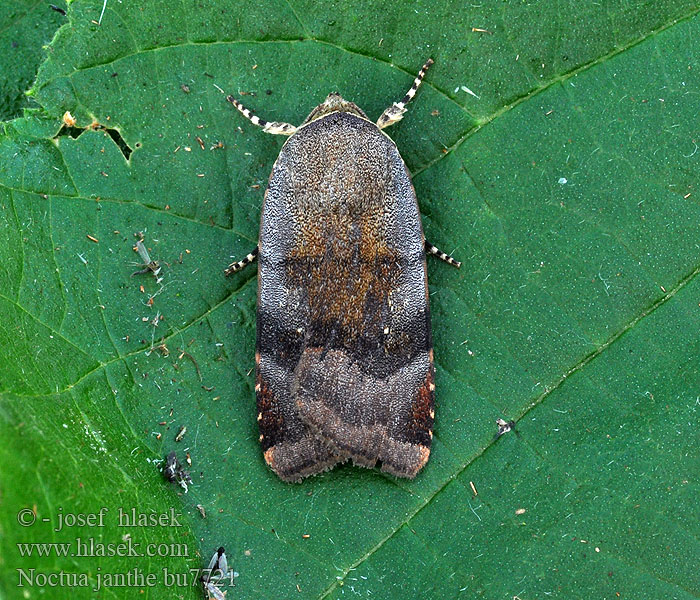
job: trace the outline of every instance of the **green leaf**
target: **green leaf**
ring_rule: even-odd
[[[30,92],[42,108],[3,125],[0,150],[0,596],[35,598],[40,586],[17,588],[18,568],[86,574],[92,588],[105,573],[154,573],[158,581],[111,588],[99,597],[198,598],[197,582],[166,580],[166,575],[204,566],[222,544],[237,575],[228,597],[515,598],[696,598],[700,593],[700,531],[697,417],[699,409],[700,229],[698,126],[700,7],[697,2],[555,5],[414,3],[222,2],[114,2],[74,1]],[[464,262],[459,272],[433,260],[429,265],[437,378],[436,430],[431,461],[413,482],[346,465],[297,485],[285,484],[266,468],[258,448],[253,385],[256,279],[253,268],[226,280],[222,268],[254,248],[266,180],[284,139],[266,135],[235,112],[218,89],[235,95],[266,119],[298,123],[332,90],[356,102],[374,119],[406,91],[428,55],[436,61],[402,122],[389,129],[413,174],[427,238]],[[82,537],[120,544],[127,533],[137,543],[184,543],[188,556],[98,557],[21,557],[16,542],[66,542]],[[181,526],[125,528],[115,520],[118,509],[182,513]],[[171,450],[192,456],[189,493],[163,480],[157,464]],[[61,515],[93,512],[107,506],[105,526],[56,529]],[[162,272],[133,275],[141,261],[133,249],[140,235]],[[516,429],[495,440],[497,418],[516,420]],[[21,527],[16,514],[27,507],[38,515],[35,526]],[[93,598],[90,587],[77,586],[70,596]],[[74,128],[61,127],[66,110],[77,120]]]
[[[57,11],[52,10],[50,3],[34,0],[10,0],[4,3],[0,12],[0,86],[0,121],[20,116],[22,108],[28,106],[28,102],[24,95],[34,81],[40,62],[45,58],[44,45],[48,44],[59,26],[67,19]],[[65,11],[66,5],[64,0],[55,0],[54,7]]]

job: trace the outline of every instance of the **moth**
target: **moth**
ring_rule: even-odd
[[[428,461],[433,433],[435,384],[426,266],[426,251],[457,267],[461,264],[425,241],[416,195],[408,171],[394,142],[381,130],[400,120],[433,61],[428,59],[401,102],[391,104],[374,124],[357,105],[344,99],[333,92],[297,127],[285,122],[267,122],[254,115],[230,95],[227,99],[248,119],[267,133],[289,135],[273,167],[263,204],[258,245],[246,258],[230,265],[225,272],[230,275],[258,259],[258,289],[255,390],[257,398],[259,437],[265,461],[282,480],[295,482],[351,459],[357,465],[372,468],[379,462],[382,470],[399,477],[413,478]]]

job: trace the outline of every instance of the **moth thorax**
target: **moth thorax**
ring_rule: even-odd
[[[336,92],[331,92],[323,103],[314,108],[304,122],[305,124],[318,119],[335,112],[342,112],[349,113],[367,120],[366,114],[354,103],[344,100],[340,94]]]

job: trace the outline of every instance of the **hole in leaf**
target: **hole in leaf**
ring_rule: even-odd
[[[111,138],[117,146],[127,161],[133,151],[131,147],[126,142],[117,129],[107,128],[97,123],[95,123],[85,128],[63,125],[56,135],[55,137],[68,136],[74,139],[76,139],[88,129],[105,131]],[[141,147],[141,143],[139,142],[135,144],[136,148]]]
[[[68,136],[76,140],[83,132],[85,130],[81,128],[63,125],[55,137]]]
[[[114,129],[105,128],[105,130],[110,136],[115,143],[117,145],[127,161],[128,161],[131,154],[133,150],[126,142],[123,138],[118,130]]]

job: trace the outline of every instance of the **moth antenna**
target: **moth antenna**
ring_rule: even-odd
[[[272,122],[266,121],[253,114],[250,110],[246,108],[237,100],[232,95],[227,96],[227,101],[231,102],[237,109],[242,114],[255,125],[261,127],[266,133],[281,135],[291,135],[296,132],[297,128],[289,123],[283,122]]]
[[[401,120],[406,110],[405,106],[415,95],[428,69],[434,62],[430,57],[423,66],[416,77],[411,87],[401,101],[397,103],[393,103],[391,107],[387,108],[380,117],[377,122],[377,126],[382,129],[391,125]]]

